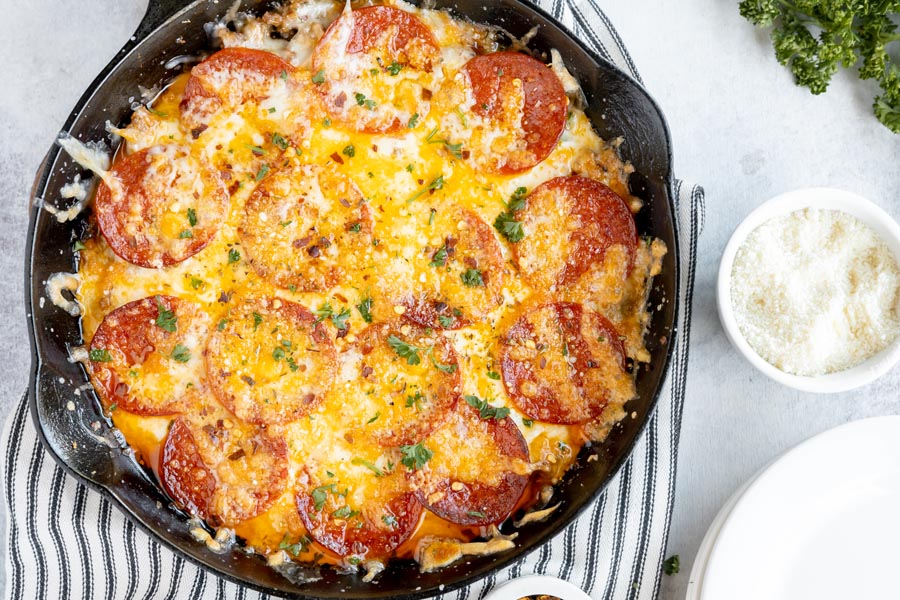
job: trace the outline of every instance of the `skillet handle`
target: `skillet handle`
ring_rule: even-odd
[[[186,7],[190,2],[186,0],[149,0],[147,9],[134,35],[135,41],[140,41],[161,25],[180,10]]]

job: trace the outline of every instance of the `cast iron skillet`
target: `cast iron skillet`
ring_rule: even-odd
[[[174,508],[148,472],[139,466],[101,411],[82,364],[69,361],[69,347],[84,344],[79,320],[44,299],[46,279],[55,272],[75,272],[78,260],[71,246],[89,227],[85,214],[63,225],[44,210],[32,209],[29,227],[29,254],[26,265],[26,296],[34,361],[29,390],[30,405],[39,435],[53,458],[78,480],[99,491],[147,533],[172,550],[220,576],[258,590],[282,596],[343,598],[425,597],[467,585],[531,552],[559,532],[603,490],[627,457],[652,412],[669,363],[678,305],[678,251],[672,195],[671,152],[668,130],[660,110],[640,85],[567,34],[550,16],[524,0],[437,0],[436,4],[475,21],[499,25],[519,37],[536,25],[539,31],[529,46],[542,53],[556,47],[588,96],[587,113],[603,138],[625,137],[620,151],[637,168],[630,181],[633,193],[646,201],[637,218],[638,232],[663,239],[669,248],[661,275],[656,278],[648,305],[656,309],[647,337],[652,360],[648,369],[641,368],[637,377],[638,398],[625,407],[638,417],[625,419],[602,444],[583,450],[575,467],[569,471],[555,493],[562,506],[547,521],[526,526],[520,532],[515,549],[493,556],[466,560],[435,573],[420,574],[412,561],[394,563],[370,585],[356,575],[341,575],[326,569],[319,581],[303,584],[294,582],[266,566],[263,560],[236,549],[217,555],[191,537],[185,515]],[[165,68],[170,60],[209,49],[203,25],[221,16],[232,2],[199,0],[182,7],[180,0],[152,0],[139,29],[82,96],[62,129],[83,140],[109,140],[104,123],[127,124],[139,84],[149,88],[170,79],[182,67]],[[59,189],[77,174],[89,177],[54,144],[47,155],[35,181],[32,197],[61,204]],[[243,5],[265,8],[266,2],[247,0]],[[593,452],[599,460],[586,460]],[[76,410],[66,409],[71,400]]]

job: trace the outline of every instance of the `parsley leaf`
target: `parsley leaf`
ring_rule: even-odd
[[[179,239],[191,239],[195,236],[193,236],[193,232],[191,230],[185,229],[180,232],[178,236]]]
[[[407,364],[412,365],[418,365],[421,361],[419,353],[422,349],[413,345],[409,344],[392,334],[388,338],[388,343],[398,356],[407,360]]]
[[[432,260],[429,264],[429,266],[434,267],[441,267],[445,266],[448,257],[448,253],[446,245],[442,245],[432,256]]]
[[[89,357],[92,362],[111,362],[112,358],[109,351],[106,349],[91,349],[89,352]]]
[[[461,274],[461,279],[465,286],[470,287],[485,286],[482,275],[480,270],[470,268]]]
[[[420,442],[414,445],[404,445],[400,447],[403,457],[400,462],[410,470],[417,470],[423,467],[427,462],[433,456],[433,452],[427,448]]]
[[[311,495],[314,505],[316,511],[321,511],[326,503],[327,497],[327,493],[330,492],[334,493],[336,490],[336,484],[323,485],[312,490]]]
[[[395,76],[399,74],[403,67],[404,66],[394,61],[387,67],[387,71],[391,74],[389,75]]]
[[[324,70],[320,70],[310,78],[314,84],[319,85],[323,84],[325,81],[325,77]]]
[[[190,350],[185,346],[181,344],[176,344],[170,356],[174,360],[181,363],[185,363],[190,360],[191,356]]]
[[[258,182],[269,172],[269,165],[264,163],[260,168],[255,176],[255,181]]]
[[[198,221],[195,208],[188,208],[186,212],[188,221],[191,227],[196,226]]]
[[[669,557],[664,561],[663,565],[663,569],[666,575],[670,576],[679,573],[680,567],[680,556],[676,554]]]
[[[343,148],[342,153],[343,154],[350,158],[354,157],[355,155],[355,147],[351,144]]]
[[[520,187],[515,190],[507,204],[507,211],[498,215],[494,222],[494,226],[502,236],[512,243],[518,243],[524,236],[524,231],[521,222],[516,220],[514,213],[525,208],[526,204],[527,189],[524,187]]]
[[[287,139],[278,133],[272,133],[272,142],[279,148],[284,151],[289,147],[289,143]]]
[[[351,315],[350,309],[344,306],[337,315],[332,315],[331,318],[333,324],[340,330],[345,330],[348,326],[347,321]]]
[[[254,323],[253,328],[254,331],[256,331],[263,321],[263,319],[262,315],[255,311],[252,314]]]
[[[485,400],[483,400],[473,395],[466,395],[464,398],[468,404],[479,411],[481,419],[487,420],[492,419],[499,420],[507,417],[510,413],[510,409],[505,407],[494,407]]]
[[[177,327],[177,317],[174,312],[174,311],[166,309],[162,302],[161,298],[157,295],[156,299],[158,312],[155,324],[164,330],[171,333],[176,331]]]
[[[241,255],[239,251],[235,248],[230,248],[228,254],[228,264],[236,263],[241,260]]]
[[[360,465],[365,467],[373,472],[378,477],[384,476],[384,472],[378,467],[374,464],[366,460],[359,458],[352,458],[351,463],[355,465]]]
[[[419,115],[418,113],[414,113],[409,120],[407,126],[410,130],[411,129],[415,128],[417,123],[419,119]]]
[[[372,307],[374,302],[371,296],[366,296],[360,303],[356,305],[357,308],[364,321],[367,323],[371,323],[373,319],[371,312]]]

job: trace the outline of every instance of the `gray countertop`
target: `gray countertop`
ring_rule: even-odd
[[[700,240],[686,403],[678,469],[676,501],[668,552],[681,555],[681,574],[664,578],[661,598],[683,599],[693,557],[708,525],[729,495],[745,480],[778,454],[812,435],[849,420],[900,412],[900,370],[895,370],[874,384],[853,392],[821,397],[793,391],[765,379],[730,348],[715,313],[714,285],[719,257],[732,230],[747,213],[772,195],[799,187],[825,185],[849,189],[870,198],[895,217],[900,217],[900,135],[891,135],[870,113],[874,85],[860,83],[848,74],[838,75],[826,95],[815,97],[793,84],[789,73],[775,62],[767,34],[754,29],[738,15],[736,0],[663,2],[651,0],[602,2],[628,47],[648,87],[665,111],[673,134],[678,177],[704,184],[707,194],[707,224]],[[4,286],[13,301],[0,304],[0,359],[8,380],[0,399],[0,416],[6,417],[26,384],[30,362],[22,303],[27,198],[36,168],[80,94],[136,28],[147,0],[35,0],[28,2],[0,2],[7,24],[0,42],[4,86],[0,94],[0,174],[7,209],[0,213],[0,259]]]

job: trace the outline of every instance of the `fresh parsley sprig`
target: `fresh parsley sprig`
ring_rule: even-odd
[[[806,87],[814,94],[824,93],[839,67],[850,68],[860,63],[859,78],[877,80],[882,93],[875,97],[873,105],[874,112],[879,121],[894,133],[900,133],[900,64],[897,52],[900,41],[897,18],[900,13],[900,4],[895,0],[875,2],[862,2],[855,0],[743,0],[740,4],[740,14],[759,27],[772,27],[771,35],[777,60],[790,68],[798,85]]]

